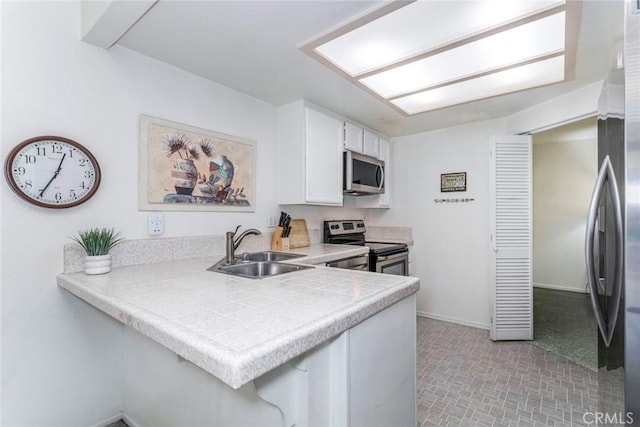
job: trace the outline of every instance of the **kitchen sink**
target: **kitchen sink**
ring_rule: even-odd
[[[277,261],[282,261],[302,257],[305,255],[271,251],[262,251],[264,252],[245,253],[239,256],[237,260],[244,261],[266,262]]]
[[[271,251],[263,251],[265,252],[245,253],[235,259],[232,264],[226,264],[224,258],[206,270],[216,272],[248,278],[258,279],[306,269],[313,268],[313,266],[290,264],[276,262],[305,256],[303,255],[286,253]]]

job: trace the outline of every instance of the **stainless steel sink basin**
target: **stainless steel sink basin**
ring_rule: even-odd
[[[282,261],[302,257],[305,255],[271,251],[262,251],[264,252],[244,253],[237,258],[242,261],[270,262],[271,261]]]
[[[256,279],[273,276],[305,269],[313,268],[313,266],[289,264],[277,262],[301,257],[305,255],[271,251],[262,251],[264,252],[245,253],[236,258],[232,264],[226,264],[225,257],[207,270],[210,271]]]
[[[214,271],[250,278],[260,278],[272,276],[310,268],[313,268],[311,266],[307,266],[281,263],[275,262],[248,262],[229,265],[221,265]]]

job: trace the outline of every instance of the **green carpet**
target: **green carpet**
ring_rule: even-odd
[[[598,333],[595,319],[588,294],[553,290],[538,288],[534,288],[534,339],[533,344],[566,358],[586,368],[597,371]]]

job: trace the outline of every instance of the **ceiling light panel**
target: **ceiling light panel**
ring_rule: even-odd
[[[561,12],[461,46],[405,65],[365,77],[359,81],[386,99],[469,77],[505,67],[513,66],[526,61],[552,54],[558,54],[564,50],[565,12]]]
[[[565,3],[557,0],[529,0],[448,1],[439,1],[421,0],[410,4],[366,24],[321,45],[313,50],[353,77],[478,34],[495,27]]]
[[[414,114],[476,100],[504,94],[564,80],[565,69],[564,56],[560,56],[549,59],[513,68],[474,79],[421,92],[390,101],[396,106],[408,114]]]

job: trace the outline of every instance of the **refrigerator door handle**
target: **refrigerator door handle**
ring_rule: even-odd
[[[591,200],[587,222],[585,244],[585,255],[591,302],[601,335],[606,346],[610,346],[611,341],[617,320],[620,303],[622,282],[623,256],[623,243],[622,220],[620,198],[614,171],[609,156],[606,156],[602,163],[596,182]],[[614,222],[616,248],[615,253],[614,280],[611,297],[613,304],[606,320],[598,297],[598,288],[601,283],[594,264],[595,247],[594,240],[594,233],[598,232],[597,223],[599,203],[604,191],[605,185],[607,185],[612,203],[612,210]]]

